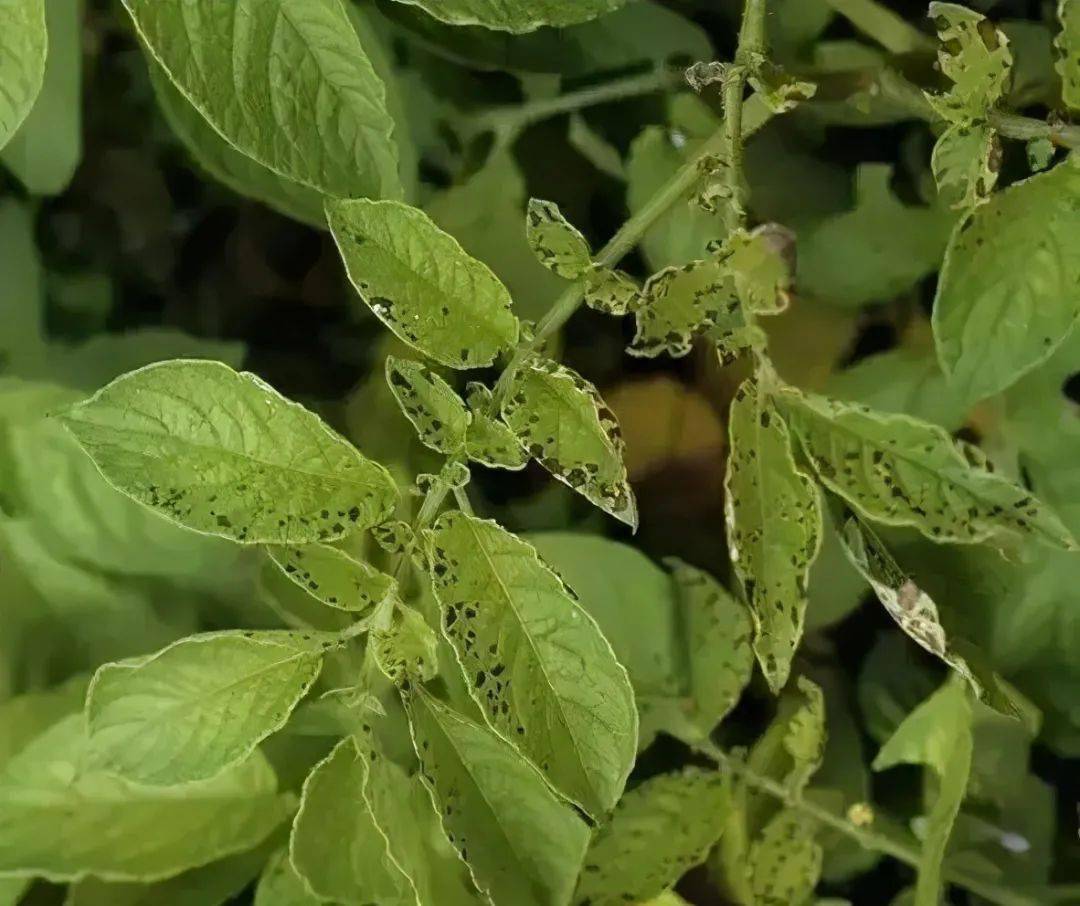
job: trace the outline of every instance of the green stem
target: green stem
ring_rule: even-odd
[[[440,508],[451,490],[450,485],[440,477],[436,477],[424,498],[420,509],[412,525],[413,534],[418,537],[434,520]],[[392,565],[391,574],[396,580],[408,559],[405,554],[398,554]],[[451,461],[449,459],[446,466],[449,466]]]
[[[874,0],[827,0],[828,4],[841,15],[848,19],[854,27],[876,41],[891,53],[899,55],[922,52],[934,53],[936,49],[935,41],[897,14]]]

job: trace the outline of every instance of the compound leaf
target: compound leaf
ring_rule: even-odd
[[[729,458],[725,486],[725,511],[730,558],[754,617],[756,628],[754,649],[772,690],[777,692],[787,682],[791,661],[803,631],[807,598],[807,576],[820,544],[822,522],[817,489],[812,481],[795,466],[787,424],[754,378],[741,386],[731,405]]]
[[[275,545],[268,547],[269,556],[292,581],[322,603],[337,609],[354,612],[368,612],[396,591],[396,584],[393,578],[337,548],[319,543],[302,545]]]
[[[47,47],[47,37],[44,0],[10,0],[0,5],[0,85],[4,86],[0,94],[0,148],[4,147],[18,129],[29,113],[42,87],[45,74]]]
[[[384,85],[377,76],[339,0],[241,0],[225,4],[212,0],[123,0],[141,38],[177,88],[232,146],[282,176],[335,197],[396,197],[402,194],[392,120],[386,109]]]
[[[540,560],[534,547],[491,522],[453,511],[438,519],[429,541],[435,594],[441,605],[443,626],[469,682],[470,692],[494,730],[536,764],[556,788],[595,816],[607,813],[619,798],[635,758],[637,739],[637,717],[630,680],[594,620],[576,602],[573,592]]]
[[[927,98],[941,116],[953,122],[968,122],[985,117],[988,110],[1004,98],[1009,88],[1013,60],[1008,38],[981,14],[954,3],[931,2],[928,15],[935,20],[940,41],[938,60],[942,73],[954,83],[946,94],[927,94]]]
[[[466,453],[470,459],[492,468],[501,468],[515,471],[525,468],[530,458],[511,428],[496,416],[492,393],[485,385],[471,381],[467,386],[467,401],[471,416],[466,438]]]
[[[435,451],[449,455],[457,452],[465,444],[470,418],[464,402],[449,384],[431,369],[418,362],[388,356],[386,360],[386,375],[388,384],[401,409],[417,431],[421,442]]]
[[[212,361],[176,360],[151,365],[119,377],[87,400],[65,411],[61,417],[112,486],[185,527],[244,543],[301,543],[339,539],[355,529],[375,525],[389,516],[398,495],[387,470],[364,457],[307,409],[285,398],[256,376]]]
[[[533,198],[528,201],[526,217],[526,233],[529,244],[540,263],[560,277],[571,280],[581,277],[591,266],[591,249],[586,239],[564,216],[555,203]]]
[[[468,866],[479,891],[493,902],[529,906],[563,906],[570,897],[588,840],[588,828],[572,809],[553,794],[540,774],[509,744],[488,729],[468,720],[419,687],[406,698],[415,748],[421,763],[421,774],[450,841]]]
[[[400,339],[442,364],[454,368],[486,367],[518,341],[518,322],[512,312],[509,292],[487,266],[467,254],[453,237],[439,229],[423,211],[394,201],[332,200],[327,203],[328,220],[353,285],[372,310]]]
[[[318,676],[323,655],[318,640],[283,632],[244,633],[237,631],[193,636],[179,641],[148,658],[103,665],[97,672],[87,693],[86,716],[93,763],[133,781],[157,785],[171,785],[210,778],[247,757],[259,742],[281,727]]]
[[[418,6],[437,19],[451,25],[479,25],[486,28],[517,33],[529,32],[543,26],[561,27],[585,22],[621,7],[626,0],[576,0],[569,2],[562,0],[399,0]]]
[[[629,484],[623,457],[624,446],[617,421],[593,385],[574,371],[551,360],[533,357],[515,371],[502,411],[503,417],[530,455],[553,475],[609,514],[636,529],[638,517],[635,498]]]
[[[793,810],[783,810],[770,819],[750,848],[749,857],[749,869],[755,906],[787,906],[807,902],[816,886],[822,870],[823,849],[815,840],[816,825],[811,818]]]
[[[1070,159],[1049,171],[1038,174],[1001,191],[957,225],[947,249],[934,304],[933,325],[939,359],[949,380],[970,402],[1000,392],[1055,352],[1080,318],[1080,250],[1074,240],[1080,228],[1080,162]]]

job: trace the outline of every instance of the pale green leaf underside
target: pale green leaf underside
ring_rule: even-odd
[[[944,429],[903,415],[887,415],[856,404],[844,403],[811,394],[786,391],[777,396],[777,402],[823,483],[847,500],[868,519],[891,525],[912,526],[933,540],[944,542],[977,543],[1008,533],[1030,536],[1046,544],[1073,549],[1077,544],[1059,519],[1029,493],[1000,475],[968,462]]]
[[[1059,0],[1058,13],[1062,29],[1054,41],[1060,54],[1055,66],[1062,79],[1062,98],[1066,106],[1074,110],[1080,109],[1080,3],[1075,0]]]
[[[157,880],[250,848],[265,838],[288,815],[289,801],[278,795],[276,779],[268,762],[258,753],[212,780],[172,787],[150,787],[133,784],[114,775],[85,769],[88,750],[83,715],[71,715],[47,731],[8,763],[0,778],[0,871],[31,874],[57,881],[74,880],[90,874],[108,880]]]
[[[281,727],[319,673],[322,657],[318,643],[285,633],[244,633],[237,631],[195,636],[180,640],[147,659],[104,665],[96,674],[87,694],[86,713],[92,763],[136,782],[157,785],[172,785],[210,778],[247,757],[259,742]]]
[[[540,774],[499,736],[459,715],[420,688],[407,701],[413,736],[423,777],[450,841],[466,862],[480,891],[494,902],[526,906],[563,906],[569,900],[588,840],[588,828],[572,809],[553,794]]]
[[[389,516],[398,493],[388,472],[363,456],[307,409],[283,397],[257,377],[211,361],[177,360],[155,364],[122,376],[61,417],[112,486],[185,527],[245,543],[301,543],[339,539],[353,530],[379,523]]]
[[[514,432],[495,414],[492,392],[483,384],[472,382],[467,386],[467,401],[471,416],[466,439],[466,452],[469,459],[490,467],[506,469],[514,471],[522,469],[528,464],[529,457]]]
[[[683,772],[655,777],[634,788],[621,799],[610,820],[598,830],[588,850],[573,901],[578,906],[616,906],[647,901],[673,885],[687,870],[703,861],[723,830],[725,797],[721,776],[714,772],[688,768]]]
[[[934,305],[933,326],[939,359],[947,377],[968,400],[974,401],[1003,390],[1056,351],[1080,317],[1080,247],[1075,240],[1080,231],[1080,162],[1069,158],[1057,167],[1016,184],[992,197],[966,220],[957,225],[947,250]]]
[[[520,33],[531,31],[543,26],[567,26],[588,21],[622,6],[625,0],[508,0],[399,0],[419,7],[435,18],[452,25],[479,25],[491,29]]]
[[[47,41],[44,0],[8,0],[0,4],[0,148],[4,147],[29,113],[42,86],[45,72]]]
[[[580,278],[591,266],[591,249],[586,239],[563,215],[557,205],[552,202],[531,198],[528,203],[526,218],[526,235],[533,253],[542,264],[558,276],[570,280]]]
[[[594,620],[576,603],[573,594],[539,558],[534,548],[494,523],[454,511],[440,517],[429,541],[436,597],[440,601],[444,630],[466,675],[470,691],[492,728],[534,762],[559,791],[596,816],[614,807],[633,764],[637,743],[637,715],[630,681]]]
[[[788,428],[774,405],[762,392],[756,379],[743,383],[730,407],[730,448],[725,486],[725,511],[730,558],[754,615],[756,627],[754,649],[770,686],[777,692],[787,681],[794,652],[802,636],[807,598],[808,572],[818,551],[822,528],[818,493],[814,483],[795,466]]]
[[[335,197],[399,197],[402,191],[398,175],[397,150],[392,137],[394,124],[385,107],[385,87],[374,71],[339,0],[123,0],[143,41],[180,91],[232,146],[280,175]]]
[[[398,202],[329,201],[326,208],[330,226],[355,289],[378,317],[402,340],[445,366],[456,368],[486,367],[518,341],[518,322],[512,312],[509,292],[487,266],[467,254],[453,237],[439,229],[424,212]]]
[[[321,602],[333,608],[353,612],[368,612],[396,591],[396,584],[393,578],[337,548],[327,545],[315,543],[306,545],[270,546],[268,551],[272,559],[291,580]]]
[[[812,819],[794,810],[784,810],[775,815],[766,825],[751,847],[749,855],[749,869],[756,906],[791,906],[808,902],[821,873],[823,850],[814,837],[816,826]]]
[[[386,376],[389,387],[403,412],[415,428],[422,443],[437,452],[448,454],[456,453],[464,445],[471,418],[464,402],[449,384],[431,369],[418,362],[388,356],[386,362]]]
[[[745,309],[763,315],[772,315],[782,313],[789,304],[794,278],[793,272],[795,237],[789,230],[777,224],[764,224],[749,232],[739,230],[727,238],[718,256],[733,279],[739,298]]]
[[[504,418],[531,456],[553,475],[609,514],[636,529],[638,518],[636,503],[623,460],[624,446],[617,421],[592,384],[570,369],[551,360],[533,358],[515,372],[502,412]]]

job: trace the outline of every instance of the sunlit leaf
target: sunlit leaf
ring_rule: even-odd
[[[528,463],[529,457],[511,428],[496,416],[492,392],[483,384],[470,382],[467,387],[467,401],[471,416],[466,437],[466,452],[469,458],[486,466],[511,470],[520,470]]]
[[[397,590],[393,578],[337,548],[317,543],[304,545],[272,545],[268,549],[271,558],[292,581],[318,600],[331,607],[352,612],[368,612]]]
[[[403,412],[416,429],[421,441],[433,450],[449,455],[458,452],[465,443],[470,417],[460,396],[436,373],[421,363],[389,356],[385,362],[387,381]]]
[[[565,217],[554,203],[534,198],[529,200],[526,216],[526,234],[531,247],[538,260],[546,267],[560,277],[571,280],[581,277],[591,265],[591,249],[586,239]]]
[[[940,43],[938,61],[941,71],[954,84],[946,94],[927,94],[928,99],[940,115],[954,122],[967,122],[984,117],[988,110],[1003,98],[1008,88],[1013,59],[1007,36],[979,13],[955,3],[931,2],[928,15],[936,22]]]

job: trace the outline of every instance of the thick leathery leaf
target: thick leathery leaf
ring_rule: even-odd
[[[653,777],[630,791],[621,799],[609,821],[601,826],[591,842],[573,899],[576,906],[617,906],[649,900],[673,885],[687,870],[703,861],[723,830],[724,793],[719,773],[690,768],[678,773]]]
[[[586,271],[583,298],[584,303],[592,309],[615,316],[623,316],[636,309],[641,305],[643,300],[642,291],[631,277],[621,271],[598,264],[594,264]]]
[[[591,264],[591,249],[585,237],[565,218],[555,203],[533,198],[528,201],[526,216],[526,233],[530,246],[540,263],[562,278],[571,280],[582,277]]]
[[[1080,3],[1075,0],[1059,0],[1058,9],[1061,30],[1055,40],[1055,45],[1058,51],[1056,69],[1062,80],[1062,99],[1066,106],[1074,110],[1080,109]]]
[[[87,693],[86,713],[92,763],[143,784],[171,785],[210,778],[247,757],[259,742],[281,727],[318,676],[322,659],[321,639],[282,632],[249,632],[229,631],[185,638],[146,659],[108,664],[98,669]]]
[[[954,3],[931,2],[928,15],[936,22],[940,42],[938,60],[941,71],[954,83],[946,94],[927,94],[928,99],[941,116],[954,122],[968,122],[985,117],[990,108],[1002,100],[1008,90],[1013,60],[1008,38],[981,14]]]
[[[422,443],[434,450],[448,455],[458,452],[465,443],[470,417],[464,402],[448,383],[432,370],[421,363],[389,356],[386,360],[386,377],[391,390],[403,412],[416,429]]]
[[[314,543],[303,545],[275,545],[268,547],[270,557],[292,581],[322,603],[337,609],[353,612],[368,612],[396,591],[396,583],[392,577],[332,546]]]
[[[486,28],[519,33],[532,31],[542,26],[565,26],[583,23],[621,7],[626,0],[532,0],[399,0],[420,7],[435,18],[452,25],[479,25]]]
[[[0,85],[4,86],[0,94],[0,149],[5,146],[28,115],[42,87],[45,71],[47,48],[47,38],[44,0],[9,0],[0,5]]]
[[[452,710],[419,687],[407,699],[415,748],[421,764],[421,774],[450,841],[468,866],[479,891],[493,902],[529,906],[561,906],[568,901],[589,839],[585,823],[549,789],[542,776],[503,739]]]
[[[387,470],[364,457],[311,412],[283,397],[254,375],[211,361],[175,360],[151,365],[120,377],[60,416],[109,482],[119,490],[187,528],[245,543],[302,543],[339,539],[354,530],[382,522],[390,513],[398,495]]]
[[[19,872],[61,881],[92,875],[108,880],[157,880],[250,848],[265,838],[288,814],[289,802],[278,794],[274,772],[260,753],[211,780],[170,787],[150,787],[134,784],[115,775],[86,768],[87,745],[83,715],[72,715],[51,727],[8,763],[0,777],[0,872]]]
[[[576,602],[573,592],[540,560],[534,547],[491,522],[453,511],[439,518],[429,539],[434,589],[441,606],[443,627],[469,683],[470,692],[494,730],[534,762],[557,789],[596,816],[611,810],[621,793],[637,752],[637,718],[633,692],[627,675],[594,620]]]
[[[955,208],[969,210],[987,199],[996,184],[1002,160],[1002,150],[1000,141],[995,130],[985,122],[969,124],[953,124],[939,137],[934,147],[931,161],[933,173],[939,190]]]
[[[750,848],[749,867],[755,906],[791,906],[807,902],[816,886],[822,870],[823,849],[815,840],[816,825],[812,819],[794,810],[783,810],[771,818]]]
[[[506,469],[514,471],[523,469],[529,461],[529,456],[511,428],[496,416],[492,392],[485,385],[471,381],[467,386],[467,401],[471,416],[466,438],[466,453],[470,459],[489,467]]]
[[[384,85],[374,71],[340,0],[237,0],[233,3],[205,0],[123,0],[140,36],[178,89],[232,146],[280,175],[337,197],[396,197],[401,194],[393,122],[386,109]]]
[[[865,407],[788,389],[775,397],[778,405],[801,444],[822,482],[871,520],[887,524],[912,526],[933,540],[944,542],[979,543],[1003,534],[1020,534],[1054,546],[1075,549],[1077,544],[1060,520],[1026,490],[978,463],[971,463],[942,428],[906,416],[880,413]]]
[[[765,224],[749,232],[739,230],[726,239],[718,256],[733,278],[738,297],[746,310],[763,315],[781,314],[789,306],[794,279],[795,235],[779,224]]]
[[[354,287],[374,312],[400,339],[442,364],[454,368],[486,367],[518,341],[518,326],[508,291],[487,266],[467,254],[453,237],[439,229],[422,211],[397,202],[329,201],[327,207],[329,223]]]
[[[933,325],[938,355],[947,378],[971,402],[1001,391],[1054,353],[1080,318],[1080,250],[1074,240],[1080,229],[1080,161],[1071,158],[1047,172],[1037,174],[997,194],[956,227],[947,250],[934,304]]]
[[[754,649],[771,688],[777,692],[787,681],[792,658],[804,630],[808,572],[819,549],[822,525],[818,492],[813,482],[796,467],[787,424],[754,378],[741,385],[731,405],[729,458],[725,486],[725,514],[730,558],[756,622]]]
[[[636,529],[638,517],[636,503],[623,460],[624,446],[617,421],[593,385],[574,371],[551,360],[533,357],[513,374],[508,396],[502,407],[503,417],[530,455],[554,476],[614,517]]]

